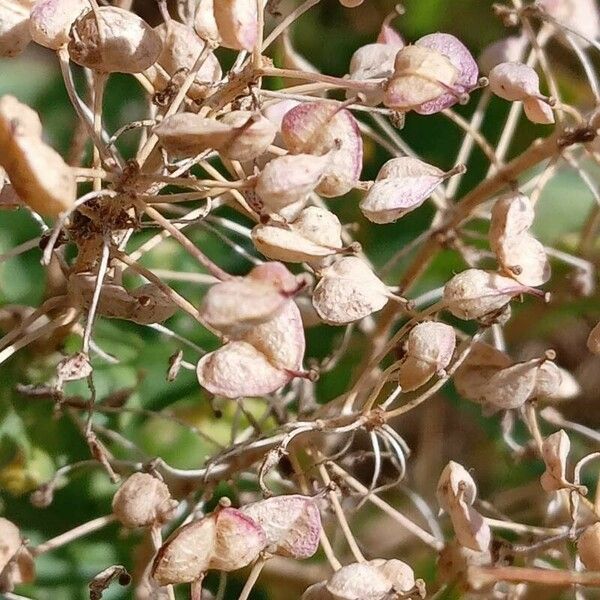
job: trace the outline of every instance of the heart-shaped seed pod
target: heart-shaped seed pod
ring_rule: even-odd
[[[35,565],[31,554],[28,549],[24,547],[24,541],[18,527],[10,521],[4,518],[0,517],[0,592],[11,592],[16,585],[32,582],[35,578]]]
[[[600,571],[600,523],[594,523],[586,528],[580,536],[577,542],[577,551],[586,569],[593,571]]]
[[[299,154],[277,157],[268,162],[258,176],[256,182],[256,192],[263,204],[266,212],[271,213],[279,212],[284,208],[297,202],[305,201],[308,195],[317,187],[327,170],[330,159],[329,154],[321,156],[315,156],[308,154]]]
[[[540,83],[539,78],[535,70],[531,67],[523,63],[515,62],[505,62],[497,65],[489,72],[489,86],[493,93],[506,100],[511,101],[523,101],[530,97],[537,97],[541,96],[539,87]]]
[[[164,322],[175,314],[177,310],[177,306],[159,287],[152,283],[148,283],[128,292],[134,303],[129,320],[139,324],[148,324]]]
[[[70,168],[58,153],[41,140],[41,124],[37,115],[34,111],[11,96],[3,96],[0,100],[0,164],[6,171],[14,188],[21,200],[34,210],[44,216],[55,217],[72,206],[76,199],[77,189],[75,178]]]
[[[29,30],[29,9],[18,2],[10,0],[0,0],[0,57],[14,57],[20,54],[27,47],[31,40],[31,36]]]
[[[192,70],[198,58],[205,48],[205,43],[192,28],[174,20],[171,20],[167,23],[157,26],[154,30],[162,42],[162,49],[157,61],[167,75],[173,77],[183,69]],[[210,88],[222,78],[222,70],[219,62],[213,52],[208,52],[202,64],[198,70],[193,84],[188,92],[189,96],[195,100],[202,100],[207,96]],[[145,73],[156,88],[163,89],[169,82],[162,70],[151,66]]]
[[[267,550],[271,553],[286,557],[297,559],[304,559],[312,557],[318,549],[321,529],[321,520],[318,506],[312,497],[298,495],[287,495],[274,497],[244,506],[240,510],[263,528],[266,536]]]
[[[209,568],[227,572],[236,570],[244,567],[256,560],[267,544],[267,539],[265,533],[259,524],[239,510],[234,508],[221,508],[216,513],[216,534],[213,554],[210,560]]]
[[[488,383],[490,377],[501,369],[508,367],[512,364],[510,357],[492,346],[482,342],[476,342],[471,348],[470,352],[466,359],[455,372],[453,381],[458,393],[468,399],[477,402],[483,397],[483,392]]]
[[[251,328],[275,317],[299,287],[298,280],[280,263],[267,263],[254,268],[246,277],[235,278],[215,284],[208,291],[203,300],[201,314],[207,323],[232,339],[238,339]]]
[[[600,15],[597,4],[594,0],[539,0],[536,5],[544,10],[553,18],[557,20],[560,24],[565,26],[565,31],[563,34],[561,26],[552,29],[561,39],[567,34],[567,30],[571,30],[577,32],[580,36],[573,36],[578,43],[585,47],[589,46],[592,42],[600,36]]]
[[[159,550],[152,567],[152,576],[156,583],[161,586],[184,583],[190,583],[200,579],[209,568],[216,541],[217,525],[213,514],[190,523],[178,529],[170,536]]]
[[[457,103],[463,95],[470,93],[478,84],[478,69],[476,61],[464,44],[454,36],[444,33],[433,33],[420,38],[414,45],[436,51],[449,59],[452,64],[458,71],[458,75],[453,84],[453,89],[444,93],[432,100],[423,104],[414,110],[420,114],[426,115],[433,114],[450,107]]]
[[[342,228],[340,221],[333,213],[322,208],[310,206],[304,209],[296,219],[288,224],[273,223],[269,224],[258,224],[252,231],[252,240],[257,250],[269,258],[286,262],[306,262],[310,264],[319,265],[323,258],[337,253],[344,246],[341,238]]]
[[[436,492],[436,497],[441,508],[447,512],[450,513],[456,500],[459,496],[465,504],[472,505],[477,495],[477,487],[472,477],[466,469],[460,464],[454,461],[450,461],[443,470],[438,481]]]
[[[481,69],[482,73],[487,74],[495,67],[501,63],[514,62],[520,62],[529,44],[529,41],[526,35],[521,35],[517,36],[512,36],[502,39],[487,46],[480,55],[478,62]]]
[[[352,80],[364,81],[384,79],[391,77],[394,71],[394,66],[396,54],[403,47],[385,43],[374,43],[363,46],[354,52],[349,65],[349,75]],[[384,93],[383,88],[369,90],[365,93],[367,105],[375,106],[383,102]],[[349,90],[346,95],[350,97],[353,93]]]
[[[450,362],[455,348],[456,340],[454,329],[450,326],[443,323],[430,321],[418,324],[409,332],[406,354],[398,372],[398,381],[403,391],[412,391],[425,383],[438,372],[446,368]]]
[[[218,43],[220,42],[220,36],[214,14],[214,0],[198,0],[194,22],[194,28],[198,36],[203,40]]]
[[[373,272],[367,263],[356,257],[342,257],[321,272],[321,278],[314,290],[313,297],[313,306],[323,321],[332,325],[342,325],[359,320],[383,308],[388,301],[390,294],[386,286]]]
[[[73,24],[79,17],[90,9],[90,4],[88,0],[38,0],[32,7],[29,23],[30,34],[33,41],[45,47],[56,50],[68,44],[70,40],[70,31]]]
[[[547,437],[542,444],[542,457],[547,468],[540,478],[540,482],[543,489],[548,492],[559,491],[557,490],[574,487],[566,480],[566,468],[568,455],[570,451],[570,439],[563,429]]]
[[[164,523],[171,519],[178,502],[172,499],[168,488],[164,482],[147,473],[134,473],[120,487],[113,498],[112,507],[113,513],[125,527],[130,528],[148,527],[154,525]]]
[[[282,137],[289,151],[293,154],[306,154],[323,155],[329,152],[330,160],[323,178],[315,191],[329,198],[345,194],[355,187],[359,180],[362,167],[363,145],[357,121],[349,111],[337,103],[318,101],[301,104],[286,113],[282,121],[281,131]]]
[[[587,347],[589,351],[595,354],[600,354],[600,321],[591,331],[587,339]]]
[[[162,49],[162,43],[159,35],[144,21],[132,12],[115,7],[101,7],[97,10],[88,12],[85,16],[76,22],[72,30],[72,39],[68,46],[70,57],[76,63],[99,72],[110,73],[114,72],[131,73],[139,73],[146,70],[157,61]]]
[[[360,208],[366,218],[373,222],[381,224],[391,223],[422,205],[435,189],[448,175],[441,170],[416,158],[408,157],[401,157],[389,160],[381,169],[375,182],[360,203]]]
[[[388,107],[404,111],[416,110],[423,105],[447,94],[448,89],[452,89],[459,76],[459,72],[447,56],[436,50],[413,45],[404,47],[396,55],[393,74],[386,84],[384,94],[384,104]]]
[[[232,137],[217,149],[227,158],[243,162],[253,160],[265,153],[274,140],[277,133],[277,128],[270,120],[258,113],[253,113],[249,111],[231,111],[224,115],[221,122],[232,128]]]
[[[500,310],[514,297],[523,293],[532,292],[531,288],[520,285],[512,279],[492,272],[475,269],[469,269],[456,275],[445,285],[443,298],[446,308],[455,316],[464,320],[478,319]]]
[[[257,0],[217,0],[214,4],[214,15],[220,36],[222,46],[233,49],[252,51],[258,40],[258,31],[259,25],[258,21]]]

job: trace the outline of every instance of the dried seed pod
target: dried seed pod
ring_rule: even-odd
[[[287,495],[274,497],[244,506],[240,510],[261,526],[265,533],[268,551],[281,556],[297,559],[309,558],[314,555],[318,548],[321,529],[321,521],[318,506],[312,497],[298,495]]]
[[[600,321],[591,331],[588,337],[587,342],[587,347],[589,351],[595,354],[600,354]]]
[[[23,539],[17,526],[7,519],[0,517],[0,592],[9,592],[13,590],[15,585],[32,582],[35,578],[35,567],[33,559],[28,549],[24,547]]]
[[[283,307],[298,289],[298,280],[279,262],[272,265],[277,267],[277,272],[264,276],[265,264],[252,270],[248,276],[224,281],[211,286],[204,298],[201,310],[202,315],[208,324],[231,338],[238,338],[250,328],[273,318]]]
[[[162,48],[157,60],[158,64],[168,76],[173,77],[183,69],[192,70],[199,56],[205,49],[205,43],[192,28],[174,20],[168,22],[153,29],[162,42]],[[206,54],[204,61],[198,70],[193,84],[188,92],[189,96],[196,100],[204,99],[213,85],[221,79],[222,71],[219,61],[212,51]],[[169,83],[162,70],[155,67],[151,67],[145,72],[156,88],[162,89]]]
[[[194,28],[198,36],[204,40],[220,43],[220,36],[214,14],[214,0],[198,0],[198,1],[194,23]]]
[[[360,204],[361,211],[370,221],[381,224],[393,222],[408,213],[422,205],[435,189],[447,176],[443,171],[418,159],[410,157],[402,157],[389,160],[381,169],[375,182],[363,199]]]
[[[390,25],[393,15],[386,18],[382,24],[376,42],[382,44],[390,45],[398,50],[405,46],[405,42],[401,35]]]
[[[209,568],[227,572],[236,570],[244,567],[256,560],[267,544],[267,539],[262,527],[252,519],[236,508],[221,508],[216,513],[216,534],[214,547],[210,562]]]
[[[129,320],[139,324],[145,324],[160,323],[167,320],[175,314],[177,310],[177,306],[159,287],[152,283],[148,283],[130,291],[129,294],[134,303]]]
[[[421,106],[438,98],[446,95],[447,90],[452,88],[458,79],[460,73],[448,57],[436,50],[413,45],[402,48],[396,56],[393,75],[388,81],[384,91],[384,104],[389,107],[403,111],[416,110]]]
[[[576,36],[572,36],[577,43],[585,47],[590,45],[591,41],[600,37],[600,14],[595,0],[538,0],[537,5],[544,10],[552,17],[567,28],[576,32],[582,37]],[[562,29],[558,27],[553,30],[562,38],[567,32],[562,33]]]
[[[529,41],[526,35],[521,35],[517,36],[511,36],[500,40],[489,45],[485,48],[480,56],[478,61],[482,72],[487,74],[495,67],[501,63],[514,62],[520,62],[528,46]]]
[[[407,564],[397,559],[392,559],[388,560],[382,559],[374,559],[366,563],[369,565],[375,566],[378,571],[385,576],[391,584],[391,589],[397,593],[405,593],[414,589],[416,583],[413,569]]]
[[[259,175],[256,182],[256,192],[264,204],[266,212],[278,212],[282,209],[297,202],[305,201],[307,196],[318,186],[328,168],[330,159],[329,154],[321,156],[315,156],[308,154],[299,154],[277,157],[267,163]]]
[[[326,589],[331,595],[332,600],[379,600],[384,598],[392,589],[389,579],[375,565],[368,563],[353,563],[343,567],[334,573],[326,583]]]
[[[340,325],[359,320],[383,308],[389,299],[390,294],[384,283],[378,278],[364,261],[356,257],[344,257],[339,259],[322,271],[320,280],[314,290],[313,297],[313,305],[323,321],[333,325]]]
[[[159,550],[152,566],[152,578],[161,586],[183,583],[189,583],[200,579],[209,568],[215,545],[217,529],[215,515],[210,515],[179,528],[170,536]]]
[[[542,455],[546,468],[540,479],[541,486],[545,491],[550,492],[573,487],[566,479],[566,468],[567,460],[570,449],[570,441],[568,436],[563,429],[547,437],[542,444]]]
[[[523,63],[517,62],[505,62],[497,65],[489,72],[489,82],[490,88],[495,94],[504,99],[510,101],[522,101],[532,96],[535,97],[540,97],[539,83],[539,78],[535,70],[531,67]]]
[[[336,253],[344,246],[341,238],[342,228],[340,221],[333,213],[322,208],[310,206],[304,209],[296,219],[288,224],[258,224],[252,231],[252,239],[257,250],[269,258],[286,262],[307,262],[311,264],[320,264],[323,258]]]
[[[416,325],[409,333],[406,355],[400,367],[398,374],[398,381],[403,391],[412,391],[425,383],[438,372],[446,368],[450,362],[455,348],[456,338],[454,330],[451,326],[438,322],[428,321]]]
[[[495,241],[503,236],[508,237],[515,237],[527,232],[531,227],[534,221],[535,213],[532,204],[528,197],[523,194],[517,193],[507,195],[496,201],[492,210],[492,216],[490,224],[490,238]]]
[[[530,97],[525,100],[523,105],[525,114],[531,122],[539,124],[553,124],[555,120],[553,111],[550,105],[545,101],[543,99]]]
[[[593,571],[600,571],[600,523],[594,523],[585,529],[577,541],[577,551],[586,569]]]
[[[258,40],[258,17],[257,4],[256,0],[218,0],[214,5],[214,15],[220,36],[222,46],[237,50],[243,50],[252,51]]]
[[[31,36],[29,30],[29,9],[18,2],[10,0],[0,0],[0,57],[14,57],[20,54],[27,46],[31,40]]]
[[[282,120],[281,131],[282,137],[291,154],[305,154],[322,155],[329,153],[330,159],[322,180],[315,190],[326,197],[336,197],[347,193],[358,183],[362,167],[363,145],[357,121],[350,112],[336,103],[320,101],[301,104],[287,112]]]
[[[557,396],[560,392],[562,384],[564,370],[560,369],[556,364],[549,360],[541,362],[536,379],[536,384],[533,393],[533,398],[559,399]]]
[[[505,277],[496,273],[477,269],[469,269],[456,275],[445,285],[443,298],[447,309],[455,316],[465,320],[478,319],[500,310],[514,297],[522,293],[531,292],[531,288],[519,284],[511,278]]]
[[[53,217],[70,208],[75,201],[77,190],[75,178],[70,168],[58,153],[41,140],[41,125],[35,112],[12,96],[3,96],[0,100],[0,164],[6,171],[18,195],[27,205],[40,214]]]
[[[477,495],[477,488],[474,480],[467,470],[461,465],[454,461],[450,461],[443,470],[438,481],[436,492],[436,497],[441,508],[450,514],[456,498],[460,496],[466,504],[472,505]]]
[[[351,59],[349,67],[349,75],[352,80],[365,81],[389,78],[393,74],[394,70],[395,57],[401,47],[386,43],[375,43],[363,46],[355,51]],[[383,102],[384,93],[383,88],[370,90],[365,93],[367,104],[374,106]],[[351,96],[352,92],[349,90],[346,96]]]
[[[218,148],[221,154],[227,158],[243,162],[252,160],[264,154],[273,142],[277,133],[277,129],[271,121],[259,113],[253,113],[249,111],[231,111],[224,115],[220,122],[232,127],[232,137]]]
[[[162,43],[159,35],[144,21],[132,12],[115,7],[101,7],[97,10],[88,12],[85,16],[76,22],[72,30],[72,39],[67,48],[72,60],[82,66],[101,72],[139,73],[147,69],[157,61],[162,49]]]
[[[171,518],[178,503],[172,499],[168,488],[164,482],[147,473],[134,473],[120,487],[113,498],[112,507],[114,515],[126,527],[131,528],[146,527],[167,522]]]
[[[29,23],[29,29],[31,37],[36,43],[51,49],[56,50],[68,44],[70,40],[70,31],[73,24],[79,17],[90,9],[90,3],[86,0],[37,0],[32,8]]]

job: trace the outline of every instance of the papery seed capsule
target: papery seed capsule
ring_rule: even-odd
[[[29,9],[15,1],[7,0],[0,0],[0,57],[13,57],[19,55],[27,46],[31,40],[31,36],[29,30]]]
[[[366,563],[353,563],[343,567],[334,573],[329,579],[326,584],[326,588],[334,600],[359,600],[370,599],[379,600],[384,598],[391,591],[392,586],[388,578],[374,565]]]
[[[154,30],[162,41],[162,49],[157,61],[168,76],[172,77],[182,70],[191,70],[199,57],[205,49],[205,43],[192,28],[176,21],[172,20],[167,23],[158,26]],[[193,84],[188,92],[189,96],[196,100],[204,99],[213,85],[221,79],[222,71],[219,61],[212,51],[207,53],[202,64],[198,70]],[[165,87],[168,83],[161,70],[155,67],[150,67],[146,73],[155,86],[160,89]]]
[[[359,320],[381,309],[387,303],[390,294],[384,283],[378,278],[364,261],[355,257],[343,257],[322,271],[320,280],[313,293],[313,305],[324,322],[334,325],[341,325]]]
[[[0,592],[7,591],[12,591],[16,585],[33,582],[36,576],[34,560],[30,552],[24,545],[24,541],[18,527],[10,521],[0,517]]]
[[[284,142],[292,154],[310,154],[323,155],[329,152],[330,160],[322,180],[317,187],[317,192],[327,197],[340,196],[350,191],[358,182],[362,166],[363,148],[362,139],[356,120],[348,110],[342,109],[334,102],[318,102],[303,103],[286,113],[282,121],[281,131]]]
[[[523,104],[525,114],[531,122],[539,124],[552,124],[555,122],[554,113],[550,105],[545,101],[543,99],[530,97],[525,100]]]
[[[264,154],[273,142],[277,133],[277,129],[271,121],[259,113],[253,113],[249,111],[231,111],[224,115],[220,121],[233,129],[233,136],[218,148],[222,155],[229,159],[243,162],[252,160]]]
[[[384,79],[388,78],[393,74],[395,58],[400,48],[397,46],[385,43],[375,43],[363,46],[355,51],[351,59],[349,67],[349,75],[352,80],[365,81],[376,79]],[[374,106],[383,102],[383,86],[379,89],[367,90],[365,94],[367,104]],[[352,91],[348,90],[347,97],[352,96]]]
[[[41,140],[41,125],[35,112],[11,96],[3,96],[0,100],[0,165],[4,168],[21,200],[37,212],[45,216],[55,217],[72,206],[76,199],[77,189],[75,178],[70,168],[58,153]]]
[[[472,505],[477,495],[477,488],[474,480],[467,470],[461,465],[454,461],[450,461],[443,470],[438,481],[436,492],[437,499],[440,506],[445,511],[450,512],[452,508],[452,504],[459,495],[467,505]]]
[[[82,66],[101,72],[139,73],[147,69],[157,61],[162,49],[162,43],[159,35],[144,21],[132,12],[115,7],[102,7],[89,12],[76,23],[72,31],[72,39],[67,48],[72,60]]]
[[[493,68],[502,63],[516,62],[517,63],[521,61],[529,43],[527,35],[520,35],[518,36],[512,36],[502,39],[487,46],[483,51],[478,60],[481,70],[484,74],[488,74]]]
[[[237,50],[243,50],[252,51],[258,40],[258,21],[257,0],[217,0],[214,4],[214,15],[218,28],[221,39],[221,44],[225,47]]]
[[[589,351],[595,354],[600,354],[600,321],[592,330],[589,335],[587,341],[587,347]]]
[[[113,499],[112,506],[113,512],[117,518],[125,527],[132,528],[145,527],[166,522],[171,518],[177,505],[176,501],[172,499],[168,488],[164,482],[147,473],[135,473],[128,478],[117,491]]]
[[[196,14],[194,22],[194,28],[199,37],[207,41],[220,42],[220,36],[214,14],[214,0],[199,0],[196,9]]]
[[[540,96],[539,83],[539,78],[535,70],[531,67],[525,64],[517,62],[506,62],[497,65],[489,72],[489,82],[490,88],[495,94],[504,99],[510,101],[522,101],[532,96]]]
[[[588,570],[595,571],[600,571],[600,523],[594,523],[586,528],[580,536],[577,542],[577,550],[582,562]]]
[[[90,4],[88,0],[38,0],[33,6],[30,17],[29,26],[31,37],[37,43],[50,49],[57,50],[61,47],[68,44],[70,40],[70,31],[73,24],[79,17],[90,9]]]
[[[540,478],[540,482],[543,489],[548,492],[556,491],[562,489],[572,487],[570,483],[566,480],[566,468],[568,455],[570,451],[570,441],[565,431],[561,430],[547,437],[542,444],[542,457],[546,466],[546,470]]]
[[[265,533],[268,551],[279,555],[296,559],[302,559],[309,558],[314,555],[318,548],[321,529],[321,521],[318,507],[313,498],[299,495],[284,495],[267,499],[243,506],[240,510],[263,528]]]
[[[562,384],[563,374],[564,370],[560,369],[556,364],[549,360],[541,362],[537,373],[536,384],[533,393],[533,397],[537,398],[554,399],[559,399],[557,396],[560,392]]]
[[[139,324],[145,324],[160,323],[168,319],[175,314],[177,310],[177,306],[159,287],[152,283],[147,283],[129,292],[130,297],[133,299],[134,307],[131,313],[130,320]]]

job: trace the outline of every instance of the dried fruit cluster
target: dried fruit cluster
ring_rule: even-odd
[[[0,98],[0,187],[2,207],[27,211],[40,223],[42,263],[61,280],[40,308],[13,308],[0,347],[0,364],[34,342],[56,352],[70,333],[81,337],[81,351],[56,361],[56,378],[46,386],[22,388],[29,397],[49,396],[80,425],[93,457],[114,481],[126,478],[114,496],[112,513],[37,546],[30,546],[16,525],[0,518],[0,592],[34,580],[34,558],[116,520],[126,529],[143,529],[147,557],[135,576],[136,598],[174,598],[173,585],[189,583],[193,600],[200,600],[207,571],[227,573],[253,565],[240,598],[247,599],[262,569],[289,559],[306,600],[377,600],[430,597],[409,564],[415,553],[386,560],[359,544],[350,525],[352,510],[368,500],[428,547],[437,559],[439,578],[430,589],[455,586],[476,598],[525,598],[532,584],[600,586],[600,508],[581,481],[581,469],[599,454],[586,449],[598,434],[566,420],[556,408],[538,406],[574,398],[582,391],[576,378],[556,362],[556,352],[539,347],[533,358],[508,352],[504,338],[514,303],[529,294],[541,313],[552,291],[564,288],[564,267],[551,279],[551,261],[566,264],[583,296],[594,294],[593,250],[600,223],[597,205],[583,230],[580,255],[544,246],[535,236],[536,213],[543,190],[560,163],[574,167],[600,204],[600,196],[586,169],[600,158],[597,136],[600,87],[591,56],[599,48],[600,16],[593,0],[541,0],[493,7],[505,24],[521,31],[486,48],[478,63],[459,38],[436,32],[407,43],[391,23],[400,21],[401,7],[384,19],[377,40],[355,50],[345,78],[322,74],[292,48],[288,30],[319,0],[307,0],[282,15],[275,0],[180,0],[169,10],[166,0],[156,0],[162,23],[152,26],[131,10],[131,3],[88,0],[0,0],[0,57],[17,57],[32,42],[55,54],[78,121],[78,135],[93,143],[89,163],[70,164],[44,140],[39,114],[10,94]],[[182,368],[194,370],[205,397],[233,403],[249,426],[195,470],[175,469],[160,458],[117,460],[110,447],[124,438],[97,422],[94,415],[107,407],[96,399],[94,375],[100,361],[116,362],[94,342],[94,322],[103,316],[149,326],[185,345],[164,362],[171,382]],[[479,498],[473,475],[459,463],[451,460],[438,478],[437,506],[450,518],[447,538],[428,504],[435,491],[408,490],[422,517],[411,518],[379,495],[412,474],[403,416],[432,398],[451,379],[460,397],[482,405],[486,415],[501,412],[507,451],[544,462],[538,493],[552,494],[539,525],[514,522]],[[386,226],[429,203],[437,209],[431,227],[395,256],[389,268],[410,252],[398,285],[377,269],[328,199],[343,198],[386,236]],[[449,119],[464,135],[455,163],[445,168],[423,161],[403,140],[404,119]],[[106,83],[115,72],[131,75],[147,96],[147,115],[108,132],[103,112]],[[140,261],[167,238],[173,238],[199,267],[185,276],[208,287],[199,298],[184,297],[168,272],[155,270]],[[546,54],[554,40],[571,50],[591,91],[593,110],[566,103]],[[200,224],[213,228],[230,249],[254,265],[235,276],[190,239],[187,228]],[[334,371],[356,342],[365,348],[344,394],[319,405],[319,374]],[[448,272],[443,286],[412,294],[427,268],[443,249],[455,251],[466,265],[459,273]],[[320,362],[305,338],[308,327],[343,326],[341,346]],[[511,104],[499,143],[488,142],[480,126],[493,95]],[[530,123],[553,125],[520,154],[506,160],[522,110]],[[212,350],[205,352],[166,322],[178,313],[214,336]],[[489,162],[489,172],[459,200],[453,201],[477,147]],[[365,138],[390,154],[373,181],[362,180]],[[332,570],[307,581],[294,561],[312,557],[320,546]],[[97,598],[114,579],[126,585],[130,577],[121,565],[99,573],[89,586]],[[249,478],[251,491],[238,494],[237,509],[224,497],[213,510],[217,484],[237,483]],[[59,473],[34,494],[36,504],[47,507],[61,478]],[[69,381],[87,380],[90,398],[79,402],[69,395]],[[356,452],[373,459],[367,487],[354,463]],[[133,130],[139,137],[138,151],[125,156],[120,136]],[[583,456],[571,470],[569,428],[582,439],[576,451]],[[73,70],[82,68],[89,87],[84,101],[74,83]],[[600,355],[600,323],[589,331],[588,351]],[[517,418],[524,422],[531,439],[520,444],[512,435]],[[245,406],[248,398],[261,400],[265,413],[257,417]],[[350,554],[330,542],[331,529],[338,528]],[[276,67],[269,51],[281,41],[284,64]],[[455,107],[472,103],[479,97],[469,120]],[[362,0],[339,0],[344,7],[358,7]],[[382,485],[389,469],[397,475],[392,484]],[[560,430],[546,433],[538,417]],[[562,565],[551,571],[546,554]],[[474,219],[484,220],[485,228],[473,229]],[[149,239],[141,230],[159,227]],[[272,90],[276,78],[288,85]]]

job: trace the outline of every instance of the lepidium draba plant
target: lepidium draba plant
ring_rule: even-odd
[[[100,598],[110,585],[132,586],[132,597],[142,599],[234,597],[229,576],[241,581],[240,600],[264,584],[276,596],[309,600],[384,600],[416,598],[530,598],[541,585],[548,599],[567,589],[584,599],[586,588],[600,587],[600,505],[591,463],[599,457],[597,431],[562,415],[588,385],[574,363],[545,342],[550,316],[578,301],[587,323],[583,335],[569,337],[569,350],[599,368],[590,354],[600,354],[600,314],[594,305],[600,205],[598,188],[600,85],[597,75],[600,17],[594,0],[516,0],[491,7],[507,34],[476,56],[452,33],[434,32],[412,40],[403,29],[403,6],[381,17],[379,33],[352,54],[344,77],[323,73],[293,46],[297,22],[320,1],[232,0],[155,0],[157,22],[146,22],[128,0],[0,0],[0,56],[15,60],[34,43],[56,59],[76,121],[72,152],[62,157],[45,135],[40,115],[10,92],[0,98],[0,209],[24,212],[40,228],[39,236],[0,255],[2,263],[36,250],[49,278],[42,304],[0,308],[0,362],[14,367],[20,403],[52,401],[56,417],[73,423],[85,444],[73,462],[65,461],[30,496],[38,510],[52,511],[54,495],[79,467],[98,468],[114,499],[103,513],[47,540],[29,523],[0,518],[0,592],[7,598],[39,597],[35,569],[44,556],[112,524],[115,540],[126,535],[135,549],[124,564],[106,564],[89,582],[90,598]],[[164,395],[191,372],[193,401],[214,411],[198,425],[178,415],[165,399],[162,410],[131,399],[137,388],[110,393],[102,382],[127,360],[125,347],[103,348],[101,329],[108,318],[124,331],[154,329],[167,382]],[[572,171],[595,201],[577,236],[558,248],[538,238],[547,188],[564,169]],[[201,439],[208,454],[182,469],[128,436],[126,418],[155,419]],[[108,124],[105,92],[117,73],[142,91],[145,114],[112,130]],[[413,150],[404,127],[426,127],[429,120],[456,128],[461,140],[447,164],[439,164],[436,136]],[[530,465],[527,484],[508,491],[490,464]],[[579,100],[564,92],[556,56],[578,71]],[[401,243],[402,224],[434,212],[427,228]],[[382,267],[362,230],[384,239],[390,260]],[[45,365],[43,382],[17,360],[24,353]],[[373,181],[362,175],[375,147],[384,159]],[[474,422],[500,433],[494,445],[471,435]],[[339,0],[338,11],[370,11],[370,0]],[[497,140],[485,126],[489,114],[506,114]],[[188,270],[163,268],[171,255],[183,256]],[[347,383],[335,396],[326,384],[330,374]],[[453,413],[451,434],[439,426],[440,415]],[[217,238],[219,251],[195,234],[199,229]],[[132,154],[123,139],[138,144]]]

